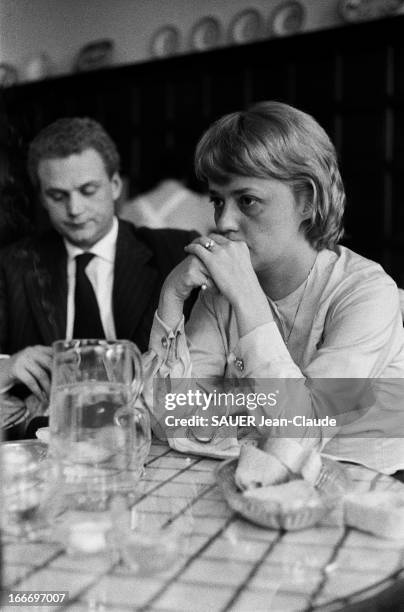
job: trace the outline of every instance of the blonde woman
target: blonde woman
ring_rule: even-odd
[[[404,338],[397,286],[379,265],[340,245],[345,195],[333,145],[325,132],[311,116],[288,105],[276,102],[262,102],[245,111],[229,114],[215,122],[202,137],[196,149],[195,162],[197,175],[207,183],[214,209],[216,232],[196,239],[185,249],[189,256],[170,273],[163,286],[151,336],[146,365],[148,374],[161,379],[217,377],[254,380],[257,388],[264,388],[264,381],[277,380],[282,388],[276,407],[257,408],[261,416],[273,418],[300,416],[299,426],[292,435],[302,444],[312,445],[335,457],[361,463],[390,474],[404,467],[404,445],[400,437],[404,431],[402,401],[404,386]],[[195,287],[204,288],[184,331],[183,303]],[[341,414],[336,427],[313,427],[314,418]],[[264,439],[274,434],[274,429],[265,426],[259,432]],[[163,416],[156,405],[154,410],[157,418]]]

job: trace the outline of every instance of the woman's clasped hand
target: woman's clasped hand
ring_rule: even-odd
[[[214,287],[233,304],[236,303],[241,291],[246,291],[249,286],[260,288],[252,266],[249,251],[246,242],[242,240],[233,240],[217,233],[213,233],[206,237],[200,237],[196,239],[189,245],[185,249],[186,252],[198,258],[204,265],[208,273]]]

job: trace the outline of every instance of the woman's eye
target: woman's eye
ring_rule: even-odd
[[[240,198],[239,205],[242,210],[247,211],[252,211],[256,209],[259,203],[258,202],[255,198],[248,196],[242,196],[244,197]]]

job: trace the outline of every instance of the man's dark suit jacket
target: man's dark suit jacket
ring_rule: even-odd
[[[67,301],[66,252],[62,238],[52,230],[38,238],[26,240],[6,248],[0,254],[0,353],[12,354],[28,346],[37,344],[50,345],[53,341],[65,338]],[[117,338],[133,340],[141,351],[147,350],[150,331],[162,284],[167,275],[185,256],[184,247],[198,234],[181,230],[138,228],[120,219],[119,225],[114,272],[113,295],[113,313]]]

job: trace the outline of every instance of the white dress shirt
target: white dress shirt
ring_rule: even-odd
[[[114,267],[118,229],[118,220],[114,217],[111,230],[89,250],[95,257],[91,260],[86,268],[86,273],[93,287],[100,311],[101,320],[107,340],[116,340],[116,334],[112,305],[112,297],[114,274]],[[67,281],[68,287],[67,306],[66,339],[72,340],[74,321],[74,302],[76,267],[75,257],[85,251],[64,240],[67,253]],[[0,394],[8,391],[14,385],[10,384],[0,388]],[[0,354],[0,359],[9,358],[7,354]]]
[[[112,305],[112,297],[114,274],[114,267],[118,229],[118,222],[115,216],[111,230],[99,241],[88,250],[96,256],[88,264],[85,271],[94,290],[99,307],[101,320],[107,340],[116,340],[116,334]],[[66,339],[71,340],[73,335],[74,319],[75,314],[74,309],[74,302],[76,267],[75,257],[85,252],[84,250],[79,248],[64,240],[65,245],[67,252],[67,283],[68,287],[67,304]]]

